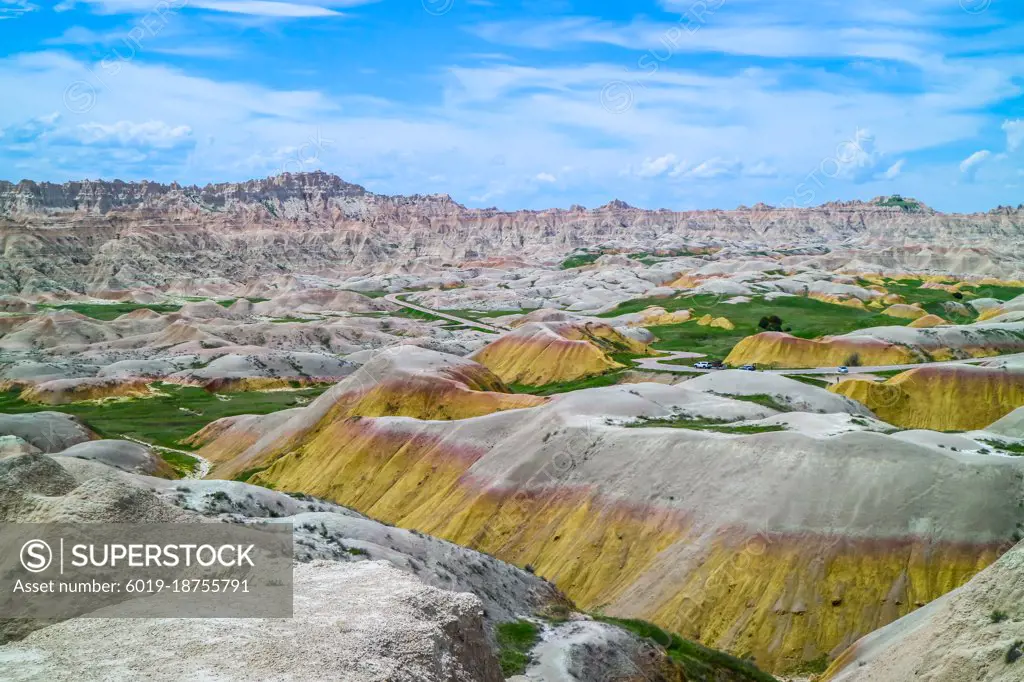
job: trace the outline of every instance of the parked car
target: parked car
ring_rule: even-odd
[[[718,360],[716,360],[709,363],[711,369],[721,369],[725,367],[725,366],[722,361]]]
[[[752,371],[756,371],[756,366],[752,364],[748,364],[741,367],[740,368],[741,370]]]
[[[849,370],[847,366],[839,366],[837,370],[838,375],[839,374],[848,374]]]
[[[711,369],[712,367],[711,363],[707,361],[699,361],[694,364],[695,369]]]

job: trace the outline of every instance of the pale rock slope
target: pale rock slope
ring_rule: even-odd
[[[392,353],[367,363],[362,385],[352,375],[306,407],[266,418],[234,418],[213,424],[197,436],[204,455],[218,463],[214,475],[227,478],[255,468],[251,481],[328,498],[385,520],[483,550],[520,565],[532,564],[584,608],[602,607],[609,614],[644,618],[781,672],[824,653],[835,656],[859,637],[962,584],[1004,551],[1024,517],[1024,459],[946,450],[894,437],[857,402],[784,377],[764,375],[722,372],[674,385],[640,383],[577,391],[504,410],[499,386],[463,359],[457,362],[464,408],[439,419],[431,397],[452,390],[444,356],[419,349],[414,356]],[[776,420],[770,432],[731,430],[736,425],[762,426],[767,418]],[[640,426],[650,420],[674,420],[686,428]],[[420,370],[415,385],[405,378],[412,367]],[[367,393],[367,378],[385,393]],[[382,397],[403,389],[403,401]]]
[[[1019,544],[960,588],[858,641],[834,663],[824,677],[823,682],[904,682],[908,680],[920,680],[928,682],[1017,682],[1024,677],[1024,545]]]

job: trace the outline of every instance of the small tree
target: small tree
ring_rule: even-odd
[[[762,317],[759,321],[758,326],[766,331],[782,331],[782,320],[776,315]]]
[[[861,366],[861,358],[858,352],[854,352],[847,357],[845,364],[848,366],[852,366],[854,367]]]

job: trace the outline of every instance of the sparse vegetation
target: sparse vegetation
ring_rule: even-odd
[[[496,638],[499,649],[498,656],[501,669],[505,678],[524,673],[529,663],[529,653],[539,640],[540,631],[537,625],[527,620],[499,624],[496,629]]]
[[[1017,456],[1024,456],[1024,444],[1018,443],[1010,443],[987,439],[979,439],[980,442],[1000,452]]]
[[[775,397],[767,394],[759,394],[745,395],[716,393],[716,395],[732,399],[756,404],[782,412],[790,412],[794,409],[787,404],[780,401]]]
[[[192,475],[198,468],[200,463],[199,459],[183,453],[162,449],[157,451],[164,461],[168,463],[180,476],[185,477]]]
[[[1001,623],[1009,618],[1008,614],[1004,611],[997,609],[990,614],[990,619],[992,623]]]
[[[878,206],[897,207],[907,212],[915,212],[920,210],[920,204],[912,200],[908,200],[897,194],[886,198],[878,202]]]
[[[20,399],[18,390],[0,392],[0,412],[23,413],[46,411],[59,411],[77,416],[104,438],[120,438],[122,434],[164,447],[191,449],[180,441],[218,418],[243,414],[265,414],[295,406],[297,398],[313,398],[326,390],[327,386],[319,386],[292,391],[255,391],[231,393],[228,400],[221,400],[214,394],[201,388],[159,383],[152,384],[162,394],[143,399],[113,400],[100,403],[86,402],[52,406],[28,403]]]
[[[752,661],[739,658],[682,638],[675,634],[671,634],[649,622],[633,619],[621,619],[602,616],[594,616],[600,621],[620,627],[657,644],[664,649],[671,659],[682,666],[690,682],[714,682],[722,679],[721,669],[728,670],[751,682],[777,682],[776,678],[758,668]]]
[[[735,435],[748,435],[758,433],[785,431],[786,427],[782,425],[731,425],[725,420],[699,418],[682,415],[677,417],[661,419],[642,419],[636,422],[625,425],[630,428],[663,427],[713,431]]]
[[[578,254],[570,257],[563,261],[561,265],[561,269],[571,269],[592,264],[603,254]]]
[[[651,306],[658,306],[670,311],[692,309],[697,317],[706,313],[716,317],[724,316],[736,326],[730,330],[697,325],[692,321],[677,324],[647,327],[660,339],[651,345],[655,350],[676,351],[680,350],[703,353],[712,358],[724,358],[741,339],[765,331],[758,324],[762,318],[776,316],[783,322],[783,330],[801,338],[817,338],[827,335],[837,335],[870,327],[910,323],[869,310],[863,310],[796,296],[767,301],[759,296],[747,303],[725,304],[717,297],[710,294],[688,297],[677,296],[669,299],[647,298],[628,301],[598,317],[612,317],[627,313],[637,312]]]
[[[829,659],[827,654],[823,654],[817,658],[803,662],[795,666],[788,671],[788,674],[795,676],[800,676],[819,675],[827,670],[829,663]]]
[[[614,385],[618,383],[624,370],[616,370],[611,372],[566,382],[559,382],[547,384],[540,386],[533,386],[521,384],[511,384],[509,388],[514,392],[542,396],[548,396],[578,390]]]
[[[97,304],[85,303],[73,303],[51,306],[40,306],[64,310],[70,310],[95,319],[105,321],[113,320],[122,315],[140,309],[148,309],[159,314],[166,314],[179,311],[181,305],[167,304],[148,304],[126,303]]]

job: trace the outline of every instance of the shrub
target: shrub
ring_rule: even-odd
[[[776,315],[762,317],[758,322],[758,326],[765,331],[783,331],[783,321]]]
[[[496,638],[499,649],[499,663],[505,678],[525,672],[529,661],[529,652],[535,645],[539,638],[539,628],[529,621],[521,620],[516,622],[502,623],[496,627]]]
[[[1008,619],[1009,617],[1007,613],[1001,610],[996,609],[990,615],[990,619],[992,623],[999,623],[1004,621]]]
[[[848,356],[846,360],[845,365],[854,367],[861,366],[862,362],[859,353],[855,352]]]

